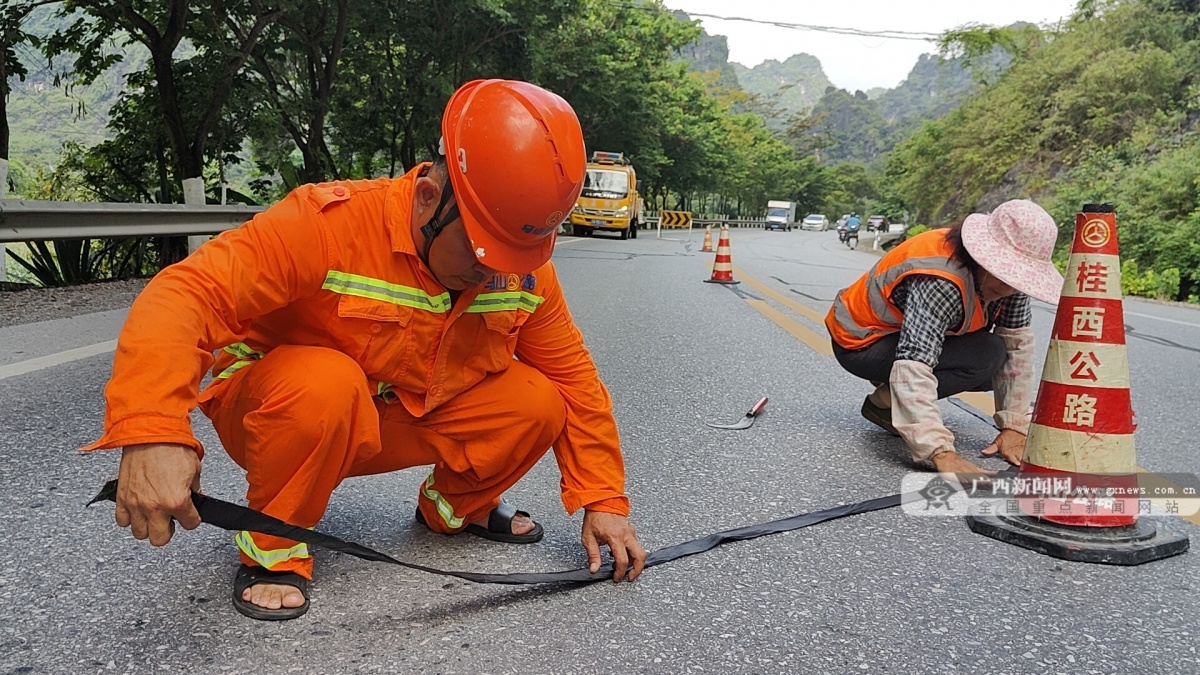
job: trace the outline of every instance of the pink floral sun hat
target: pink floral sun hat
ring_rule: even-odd
[[[1058,233],[1054,219],[1040,206],[1029,200],[1012,200],[1003,203],[989,214],[971,214],[966,218],[962,227],[962,240],[968,252],[981,267],[1017,291],[1051,304],[1057,304],[1065,280],[1050,261]]]

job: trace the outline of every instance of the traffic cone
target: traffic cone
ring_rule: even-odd
[[[707,224],[701,252],[713,252],[711,231],[712,227],[710,223],[708,226]]]
[[[730,285],[741,283],[733,279],[728,226],[723,224],[721,231],[713,267],[711,278],[704,281],[708,283],[717,283]]]
[[[1115,214],[1111,205],[1086,204],[1076,218],[1075,235],[1020,470],[1015,477],[998,477],[994,495],[1008,497],[1007,504],[1016,506],[1015,512],[970,515],[967,523],[974,532],[1058,558],[1083,562],[1135,565],[1186,552],[1190,540],[1137,517],[1141,504],[1134,444],[1134,425],[1124,330],[1120,264]]]

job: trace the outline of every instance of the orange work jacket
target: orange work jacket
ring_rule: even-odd
[[[886,255],[852,285],[838,293],[825,319],[825,323],[833,341],[844,349],[853,350],[865,348],[884,336],[900,331],[904,315],[891,299],[892,292],[902,280],[912,275],[937,276],[951,281],[958,287],[964,308],[964,321],[957,330],[947,331],[948,335],[962,335],[987,328],[988,319],[972,275],[966,267],[952,257],[954,248],[946,239],[947,230],[939,229],[922,233],[900,244]]]
[[[566,401],[567,425],[553,446],[562,474],[562,500],[569,513],[582,507],[627,515],[623,463],[611,401],[570,314],[551,262],[526,275],[498,274],[481,287],[462,291],[455,303],[418,257],[411,229],[412,189],[423,164],[402,177],[304,185],[241,227],[221,234],[183,261],[160,272],[135,301],[119,338],[107,398],[104,435],[85,450],[149,443],[179,443],[204,451],[190,430],[189,413],[198,405],[201,376],[211,367],[215,378],[205,394],[279,344],[332,347],[357,360],[374,391],[418,418],[494,373],[505,370],[515,356],[550,378]]]

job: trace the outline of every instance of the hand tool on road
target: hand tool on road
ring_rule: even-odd
[[[764,396],[738,421],[732,424],[718,424],[706,421],[706,425],[715,428],[737,430],[749,428],[753,423],[755,419],[762,411],[768,401],[768,397]]]

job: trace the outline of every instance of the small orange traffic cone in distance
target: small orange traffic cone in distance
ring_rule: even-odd
[[[1076,218],[1076,230],[1060,300],[1019,474],[1002,493],[1018,506],[1015,513],[968,516],[968,526],[977,533],[1057,558],[1094,563],[1134,565],[1186,552],[1189,539],[1138,517],[1140,503],[1128,366],[1125,341],[1116,217],[1110,205],[1086,204]]]
[[[741,283],[733,279],[728,226],[722,226],[711,277],[705,283],[716,283],[729,285]]]
[[[701,252],[713,252],[711,231],[712,227],[710,223],[708,226],[707,224]]]

